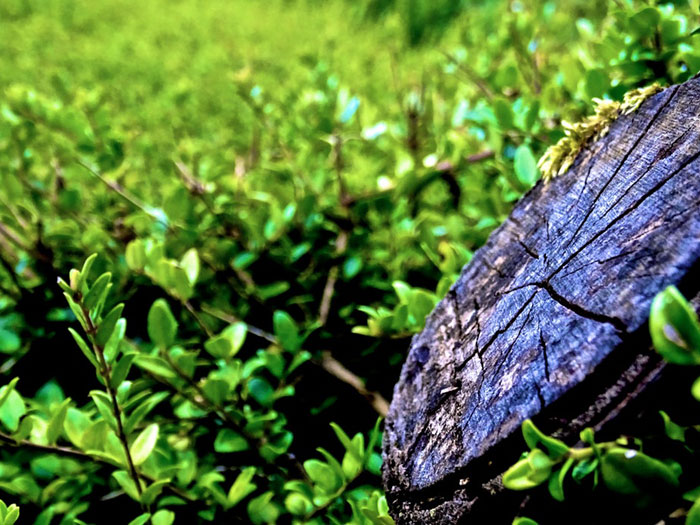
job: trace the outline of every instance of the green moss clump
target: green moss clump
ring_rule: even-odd
[[[655,83],[647,87],[634,89],[624,94],[623,102],[594,98],[595,108],[594,114],[586,117],[581,121],[576,123],[562,122],[566,135],[555,144],[547,149],[539,161],[538,166],[541,170],[544,182],[546,183],[556,176],[566,173],[571,166],[582,149],[587,145],[593,143],[607,134],[610,126],[619,116],[629,114],[637,110],[645,100],[664,89],[660,84]]]

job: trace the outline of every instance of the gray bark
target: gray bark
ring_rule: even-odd
[[[505,495],[498,478],[525,447],[518,428],[526,417],[572,444],[583,427],[603,428],[662,375],[663,364],[650,348],[647,326],[649,307],[655,294],[670,284],[682,284],[682,291],[691,298],[700,291],[700,280],[692,278],[700,251],[700,78],[672,87],[647,100],[635,113],[618,118],[607,136],[584,150],[570,171],[547,185],[536,184],[462,271],[459,280],[431,314],[422,333],[414,337],[391,403],[384,441],[384,482],[391,510],[398,524],[487,523],[477,516],[500,516],[488,523],[509,523],[522,504],[523,494]]]

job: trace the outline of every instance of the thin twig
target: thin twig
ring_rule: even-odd
[[[183,181],[187,187],[189,192],[194,195],[201,196],[206,193],[206,188],[203,183],[196,178],[184,162],[180,160],[175,160],[173,163]]]
[[[276,344],[277,340],[274,335],[266,331],[251,325],[238,317],[228,313],[224,312],[206,304],[202,304],[201,308],[203,312],[229,324],[237,323],[241,322],[245,324],[248,332],[271,343]]]
[[[2,291],[9,296],[17,300],[21,299],[24,289],[21,285],[19,281],[18,277],[14,271],[11,264],[7,261],[6,261],[2,255],[0,255],[0,264],[9,276],[12,282],[17,289],[17,293],[15,293],[11,290],[7,289]]]
[[[483,151],[476,153],[466,157],[465,161],[468,163],[475,163],[495,157],[495,152],[492,150],[483,150]]]
[[[447,52],[443,52],[444,56],[461,70],[482,93],[488,100],[493,100],[494,95],[490,88],[478,74],[466,64],[461,62]]]
[[[77,163],[106,185],[110,189],[116,193],[131,204],[162,224],[166,227],[171,226],[161,217],[155,213],[153,208],[134,196],[115,181],[111,181],[104,177],[101,173],[91,166],[79,159]]]
[[[208,326],[203,321],[200,316],[189,301],[183,301],[182,303],[195,320],[200,327],[206,334],[210,339],[215,335]]]
[[[89,311],[83,306],[81,301],[80,306],[87,325],[87,334],[91,342],[94,352],[98,359],[100,366],[99,372],[104,381],[106,389],[111,401],[113,413],[116,420],[117,430],[117,435],[123,447],[130,474],[136,486],[137,491],[140,497],[143,491],[141,485],[140,478],[132,458],[128,443],[127,437],[122,424],[121,417],[122,413],[114,390],[111,384],[111,374],[104,355],[104,348],[98,344],[96,339],[97,329],[91,318]]]
[[[339,265],[335,264],[330,268],[324,288],[319,309],[319,315],[318,317],[320,326],[324,326],[326,324],[330,310],[331,301],[333,296],[339,271]],[[336,251],[337,257],[341,256],[346,252],[348,239],[348,234],[345,230],[341,230],[336,240]]]
[[[329,373],[335,377],[353,388],[368,401],[379,415],[385,418],[388,412],[389,404],[385,398],[380,394],[367,389],[363,380],[350,371],[327,351],[322,354],[320,366]]]
[[[16,233],[10,228],[4,224],[0,222],[0,234],[1,234],[14,245],[23,250],[32,253],[31,247],[24,243],[17,233]]]
[[[111,466],[122,467],[116,462],[112,462],[104,458],[93,456],[80,450],[64,446],[39,444],[25,439],[18,442],[10,435],[0,432],[0,440],[9,446],[34,450],[38,452],[57,455]],[[169,483],[166,486],[171,492],[189,501],[197,501],[190,494]],[[140,477],[150,483],[157,481],[156,479],[141,473]]]

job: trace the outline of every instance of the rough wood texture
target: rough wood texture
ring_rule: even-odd
[[[384,482],[392,512],[398,524],[487,523],[473,518],[499,491],[498,475],[514,462],[523,446],[518,428],[524,419],[540,414],[536,421],[547,430],[570,439],[584,426],[602,426],[658,377],[663,365],[650,349],[646,326],[651,299],[665,286],[682,281],[700,257],[700,78],[670,88],[647,100],[638,111],[615,122],[608,135],[581,154],[572,170],[545,186],[540,183],[525,196],[464,269],[458,281],[428,319],[424,331],[413,339],[386,421]],[[687,282],[684,292],[692,297],[700,290],[699,282]]]

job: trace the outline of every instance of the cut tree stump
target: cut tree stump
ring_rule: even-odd
[[[700,79],[696,78],[651,97],[633,114],[620,117],[611,127],[609,134],[583,151],[570,171],[547,184],[538,183],[515,207],[508,219],[497,229],[464,269],[455,285],[428,318],[423,333],[415,336],[395,390],[386,424],[384,444],[384,483],[392,514],[398,524],[509,523],[527,505],[528,493],[504,491],[499,476],[526,449],[519,430],[523,419],[532,418],[542,429],[574,444],[582,427],[604,429],[669,374],[650,346],[647,324],[650,303],[657,292],[674,283],[690,298],[699,293],[700,242]]]

